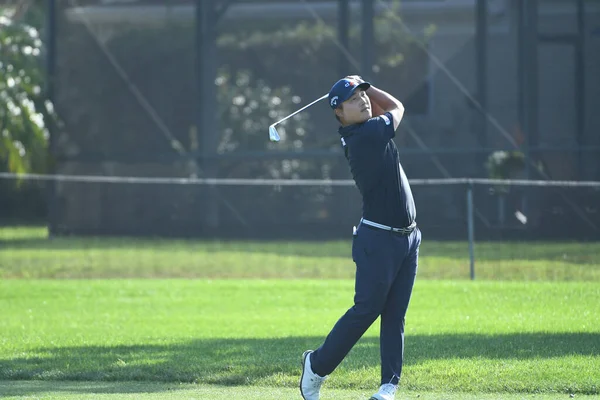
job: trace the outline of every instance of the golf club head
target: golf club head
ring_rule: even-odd
[[[269,126],[269,136],[270,140],[276,142],[280,141],[280,137],[274,125],[270,125],[272,126]]]

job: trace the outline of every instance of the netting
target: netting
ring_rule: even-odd
[[[66,0],[57,2],[53,87],[53,100],[62,125],[51,127],[48,171],[64,178],[49,181],[36,179],[0,180],[0,220],[10,224],[48,223],[54,234],[213,235],[220,237],[286,235],[306,238],[318,234],[341,237],[360,216],[360,198],[351,184],[337,185],[352,178],[340,148],[336,122],[326,104],[312,106],[278,128],[284,139],[277,145],[268,141],[268,125],[324,94],[341,75],[358,72],[405,103],[406,115],[395,138],[407,176],[414,180],[457,177],[562,180],[599,179],[598,119],[589,100],[584,120],[578,121],[578,100],[594,98],[599,82],[594,68],[585,68],[585,92],[577,93],[574,47],[540,46],[540,61],[538,132],[528,132],[518,79],[523,69],[518,57],[522,8],[508,1],[491,2],[482,19],[475,2],[421,1],[273,1],[248,0],[207,2],[151,0],[134,1]],[[590,187],[505,187],[482,181],[475,186],[475,226],[478,237],[595,237],[597,191]],[[433,237],[463,238],[466,224],[465,181],[448,185],[422,185],[415,191],[420,223]],[[575,7],[557,2],[540,2],[538,13],[541,34],[574,33]],[[208,181],[173,183],[179,176],[228,180],[262,179],[303,180],[308,184],[213,185]],[[71,175],[165,177],[146,185],[71,180]],[[369,23],[364,17],[363,5],[373,5],[372,46],[363,46]],[[485,48],[487,96],[482,95],[479,72],[481,50]],[[592,27],[600,14],[594,5],[586,5],[585,24]],[[585,41],[583,50],[589,63],[594,63],[593,41]],[[207,4],[214,5],[211,25],[199,15]],[[348,5],[347,36],[342,32],[344,23],[340,9],[343,3]],[[478,23],[488,24],[483,46],[479,46]],[[496,152],[506,155],[508,162],[490,166]],[[557,229],[545,229],[558,220],[567,225]],[[562,18],[569,18],[569,27],[555,23]],[[213,121],[206,124],[207,108]]]
[[[53,194],[45,208],[52,231],[59,234],[190,236],[203,236],[215,238],[288,238],[307,239],[319,237],[344,238],[361,216],[361,198],[352,180],[282,179],[237,179],[70,175],[19,175],[0,172],[0,180]],[[473,190],[473,219],[478,240],[560,239],[565,240],[596,239],[600,237],[600,182],[465,179],[411,179],[417,208],[419,226],[430,238],[467,240],[467,190]]]

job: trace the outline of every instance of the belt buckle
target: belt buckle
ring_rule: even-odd
[[[405,235],[410,233],[411,232],[409,228],[392,228],[393,232],[399,233]]]

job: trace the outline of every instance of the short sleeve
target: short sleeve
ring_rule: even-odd
[[[395,132],[394,128],[393,117],[391,113],[387,112],[379,116],[374,117],[365,122],[362,128],[366,134],[372,135],[375,134],[379,138],[385,143],[386,143],[395,136]]]

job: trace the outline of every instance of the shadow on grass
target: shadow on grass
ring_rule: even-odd
[[[41,394],[46,392],[59,393],[114,394],[124,394],[157,393],[169,391],[176,391],[183,388],[177,383],[160,384],[145,382],[68,382],[46,381],[36,380],[38,381],[0,381],[0,397],[7,396],[28,396],[34,394]],[[191,388],[186,385],[185,389]]]
[[[98,250],[129,250],[133,252],[185,250],[193,251],[216,252],[267,253],[283,255],[343,257],[350,258],[351,239],[321,242],[315,241],[284,241],[270,240],[240,241],[189,239],[152,238],[116,237],[59,237],[57,238],[33,238],[4,240],[0,237],[0,247],[16,249],[35,250],[70,250],[75,251]]]
[[[0,380],[90,381],[149,382],[190,382],[221,385],[248,385],[269,377],[284,376],[294,377],[299,376],[300,355],[304,350],[317,347],[324,338],[318,337],[289,337],[268,339],[215,339],[197,340],[171,345],[106,346],[93,346],[50,348],[41,349],[25,357],[0,360]],[[600,356],[600,333],[525,333],[521,334],[486,335],[466,334],[407,336],[405,366],[416,365],[430,360],[478,358],[483,359],[522,360],[559,357],[573,355]],[[343,364],[343,368],[349,371],[379,366],[379,346],[377,338],[369,337],[361,340]],[[79,390],[85,393],[108,393],[127,389],[142,392],[150,390],[147,386],[107,386],[66,385],[64,390]],[[14,387],[10,395],[25,395],[36,393],[35,384]],[[167,390],[167,387],[155,387],[154,391]]]

